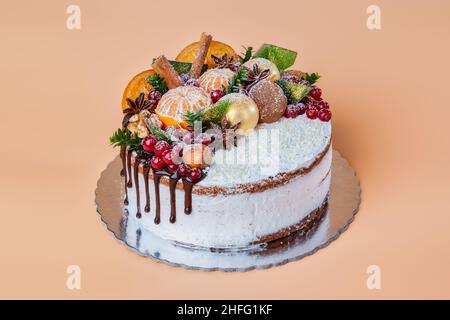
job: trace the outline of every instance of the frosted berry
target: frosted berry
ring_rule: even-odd
[[[195,181],[201,178],[202,174],[200,169],[196,168],[194,168],[190,171],[189,176],[193,181]]]
[[[156,170],[160,170],[165,167],[166,164],[165,163],[162,159],[161,157],[155,156],[151,159],[151,166]]]
[[[168,165],[172,165],[174,164],[173,159],[173,155],[172,150],[168,149],[169,150],[165,150],[162,154],[162,158],[164,162]]]
[[[282,77],[282,79],[287,81],[290,82],[297,84],[299,84],[301,80],[300,78],[294,75],[286,74],[285,73]]]
[[[178,171],[181,176],[186,176],[188,175],[190,171],[189,167],[185,166],[187,165],[182,164],[178,167]]]
[[[318,116],[318,112],[315,108],[311,108],[311,107],[306,111],[306,115],[309,119],[313,120],[317,118]]]
[[[167,171],[167,172],[171,173],[175,173],[178,169],[178,165],[174,164],[169,164],[171,165],[168,165],[166,169]]]
[[[160,92],[156,90],[151,90],[153,91],[150,91],[148,95],[148,99],[153,103],[157,103],[161,98],[161,94]]]
[[[332,114],[330,110],[328,109],[324,109],[320,111],[318,116],[321,121],[327,122],[331,120]]]
[[[157,141],[156,137],[152,135],[149,135],[143,139],[142,144],[143,149],[147,152],[153,152],[154,150],[155,144],[156,146]]]
[[[185,144],[192,144],[194,141],[194,134],[191,132],[186,133],[183,137],[182,140]]]
[[[223,91],[218,89],[213,89],[215,90],[212,90],[210,94],[212,102],[215,103],[221,98],[224,96],[224,92]]]
[[[211,144],[212,140],[211,136],[205,133],[201,133],[195,138],[195,142],[198,143],[200,143],[204,145],[208,145]]]
[[[285,111],[284,116],[287,118],[296,118],[299,114],[299,107],[296,105],[288,105]]]
[[[199,87],[200,85],[199,81],[197,79],[191,78],[189,79],[185,82],[186,87],[187,86],[192,86]]]
[[[170,146],[168,143],[168,142],[162,140],[157,142],[154,148],[154,151],[157,156],[161,157],[164,151],[169,150]]]
[[[309,96],[313,98],[315,100],[321,100],[321,98],[322,92],[320,88],[315,87],[309,92]]]
[[[296,106],[298,109],[298,115],[302,115],[308,110],[308,106],[306,104],[302,103],[298,103]]]

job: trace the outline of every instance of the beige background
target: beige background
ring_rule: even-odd
[[[1,1],[0,9],[1,153],[1,233],[0,298],[375,298],[450,298],[450,207],[449,203],[450,157],[448,84],[450,47],[448,43],[450,5],[448,1],[365,0],[327,1],[124,1],[73,1],[82,9],[82,30],[66,30],[66,8],[72,1]],[[257,46],[263,42],[274,43],[299,51],[298,67],[307,71],[318,71],[324,76],[320,84],[334,111],[334,145],[351,163],[361,179],[363,199],[359,215],[348,231],[329,247],[299,262],[268,270],[237,274],[205,273],[172,268],[140,257],[116,242],[100,222],[95,212],[93,193],[100,173],[117,152],[108,146],[107,139],[121,121],[120,103],[122,91],[130,77],[148,67],[154,57],[162,53],[172,58],[187,44],[197,39],[201,31],[207,31],[238,49],[243,45]],[[366,27],[366,7],[376,3],[382,8],[382,31],[369,31]],[[80,265],[82,272],[82,288],[78,292],[66,289],[66,267],[71,264]],[[382,272],[382,290],[369,291],[366,287],[366,268],[372,264],[380,265]]]

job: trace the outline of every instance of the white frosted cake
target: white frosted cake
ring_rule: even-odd
[[[220,249],[227,248],[244,248],[252,245],[271,242],[300,231],[305,232],[318,226],[325,213],[330,185],[332,156],[330,112],[328,103],[321,98],[321,90],[314,85],[320,76],[286,68],[295,60],[295,52],[271,45],[264,45],[254,54],[249,49],[244,57],[238,57],[228,45],[212,40],[209,35],[203,34],[200,41],[186,47],[174,61],[169,61],[162,56],[154,60],[153,69],[146,71],[133,78],[124,93],[124,125],[111,138],[111,143],[121,147],[124,182],[124,207],[136,226],[141,226],[160,238],[185,246]],[[219,58],[214,51],[223,55]]]

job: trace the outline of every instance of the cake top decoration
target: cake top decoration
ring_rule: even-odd
[[[130,81],[124,92],[122,107],[124,115],[122,126],[111,136],[110,141],[114,146],[119,146],[124,154],[129,150],[135,153],[137,158],[146,163],[154,170],[195,182],[205,177],[208,166],[218,150],[228,150],[234,148],[236,141],[250,134],[260,125],[276,123],[280,121],[294,121],[298,116],[308,121],[329,122],[332,114],[328,103],[322,98],[322,90],[316,85],[320,77],[318,73],[308,73],[292,68],[298,55],[295,51],[270,44],[263,44],[255,52],[251,46],[244,47],[244,51],[240,56],[230,45],[214,40],[208,33],[202,33],[199,40],[185,47],[174,60],[170,60],[163,55],[158,56],[151,64],[152,69],[141,72]]]

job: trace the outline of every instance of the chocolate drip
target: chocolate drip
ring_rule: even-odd
[[[146,202],[144,210],[146,212],[150,212],[150,193],[149,182],[151,166],[150,164],[151,154],[143,153],[142,152],[137,154],[134,160],[133,172],[131,162],[133,151],[129,150],[125,146],[120,149],[120,155],[122,162],[122,169],[120,173],[124,178],[125,184],[125,195],[124,204],[127,205],[129,204],[127,188],[133,187],[132,178],[134,178],[134,184],[135,184],[137,208],[136,217],[142,218],[141,209],[139,183],[139,168],[142,163],[143,167],[143,172],[145,188],[145,194]],[[176,190],[177,184],[181,177],[178,173],[172,174],[164,170],[152,170],[153,174],[155,198],[155,214],[154,223],[159,224],[161,219],[160,200],[160,185],[161,179],[164,175],[169,178],[170,204],[171,208],[169,221],[172,223],[176,223]],[[193,182],[189,178],[182,178],[184,193],[185,191],[184,202],[184,210],[185,214],[191,214],[192,210],[192,194],[193,186],[200,180]]]
[[[125,179],[127,187],[130,188],[132,187],[132,178],[131,167],[131,163],[132,151],[130,150],[128,150],[127,155],[127,163],[128,177],[128,181],[126,180]]]
[[[127,146],[123,145],[120,150],[120,155],[122,162],[122,169],[120,174],[124,177],[124,182],[125,180],[124,187],[125,193],[124,204],[127,205],[129,204],[128,198],[127,181],[126,161],[126,147]]]
[[[139,182],[139,171],[140,159],[138,156],[135,158],[134,169],[134,175],[136,194],[137,209],[136,216],[137,218],[141,218],[142,216],[140,210],[140,201]]]
[[[143,169],[145,188],[146,204],[144,209],[146,213],[150,212],[150,203],[149,184],[149,179],[150,165],[147,160],[144,164],[144,171]]]
[[[188,181],[184,179],[183,180],[183,186],[185,195],[184,202],[184,211],[187,215],[191,214],[192,210],[192,191],[194,183]]]
[[[155,224],[159,224],[160,222],[160,187],[159,189],[160,184],[160,180],[162,176],[163,175],[157,174],[154,170],[154,177],[155,205],[155,217],[154,222]]]
[[[179,178],[177,177],[173,178],[171,177],[169,181],[170,197],[171,212],[170,217],[170,221],[171,223],[175,223],[176,219],[176,186],[178,182]]]

